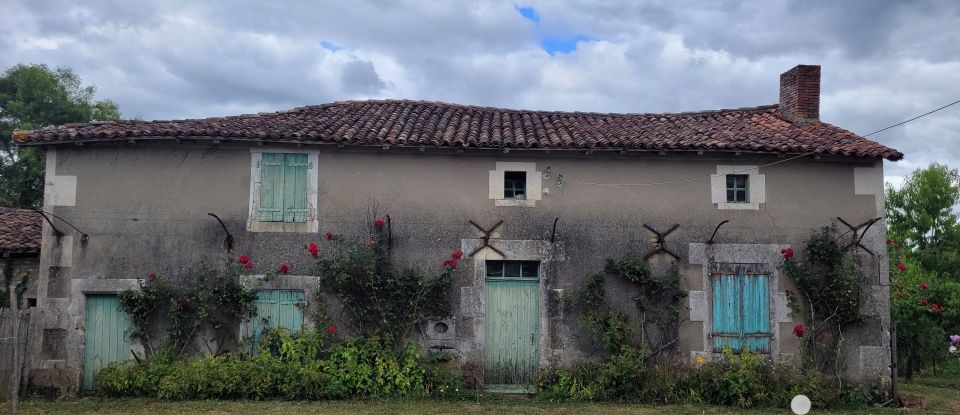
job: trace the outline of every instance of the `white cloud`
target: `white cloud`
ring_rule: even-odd
[[[282,3],[257,1],[211,2],[170,1],[150,3],[90,1],[81,6],[67,0],[21,0],[5,6],[0,25],[17,28],[0,33],[0,67],[29,63],[71,66],[87,82],[97,86],[100,96],[115,99],[125,114],[152,119],[183,118],[267,111],[347,99],[386,98],[426,99],[515,108],[626,112],[670,112],[772,104],[778,100],[778,75],[798,63],[823,64],[821,119],[862,134],[890,125],[960,98],[960,31],[955,27],[960,3],[931,0],[904,6],[896,2],[857,2],[813,3],[797,0],[684,4],[678,1],[532,1],[518,5],[534,7],[540,18],[538,24],[523,18],[510,1],[451,2],[379,1]],[[935,160],[960,168],[960,107],[871,137],[907,153],[904,162],[886,164],[891,182]],[[568,38],[581,35],[593,40],[579,42],[575,51],[550,55],[539,46],[545,36]]]

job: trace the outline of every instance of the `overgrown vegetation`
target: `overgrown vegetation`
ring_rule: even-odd
[[[380,337],[395,345],[401,345],[415,329],[420,327],[427,319],[445,317],[450,314],[449,290],[461,252],[456,250],[443,264],[442,270],[438,275],[430,276],[411,269],[399,270],[390,262],[389,217],[374,219],[372,236],[361,242],[349,242],[338,236],[327,233],[326,238],[330,243],[332,250],[329,256],[321,255],[318,246],[313,244],[307,248],[316,259],[321,282],[320,290],[333,293],[349,312],[350,320],[357,325],[351,328],[355,334],[366,337]],[[322,293],[318,293],[317,298],[322,298]]]
[[[572,369],[555,368],[543,372],[537,382],[539,399],[550,401],[610,401],[655,404],[713,404],[745,408],[766,407],[787,407],[794,396],[801,393],[810,397],[816,408],[861,407],[874,402],[876,391],[853,387],[841,388],[835,378],[812,371],[802,372],[790,366],[763,364],[758,355],[744,351],[736,354],[727,347],[722,361],[694,363],[680,362],[645,365],[643,353],[626,353],[617,355],[602,363],[583,363]]]
[[[448,290],[462,254],[456,250],[444,264],[438,276],[425,276],[411,270],[397,271],[389,261],[389,221],[377,217],[371,237],[361,242],[349,242],[328,232],[324,237],[330,242],[331,254],[321,255],[319,244],[311,242],[307,247],[308,253],[316,259],[320,281],[315,300],[314,328],[293,332],[279,327],[260,334],[256,353],[224,352],[220,347],[225,339],[236,334],[237,323],[252,317],[255,312],[256,291],[239,286],[237,279],[254,268],[252,260],[243,254],[226,274],[217,274],[202,267],[195,285],[182,289],[152,275],[139,289],[123,292],[120,297],[121,306],[131,317],[135,335],[152,351],[153,324],[165,309],[167,319],[167,331],[161,347],[145,361],[129,362],[111,366],[97,376],[97,389],[102,395],[149,397],[172,400],[197,399],[340,399],[347,398],[452,396],[467,392],[462,377],[420,356],[421,346],[408,340],[412,331],[428,318],[448,316],[450,308]],[[349,312],[346,320],[354,322],[353,334],[358,336],[336,343],[334,326],[324,327],[331,320],[322,299],[327,292],[334,294]],[[202,333],[215,333],[213,340],[204,338],[209,354],[187,358],[183,356],[186,345]],[[281,264],[277,271],[267,273],[263,280],[270,280],[288,271],[286,264]]]
[[[175,287],[166,280],[151,274],[138,289],[120,292],[119,299],[122,310],[130,316],[133,329],[133,337],[141,341],[149,358],[155,348],[153,336],[156,330],[155,325],[159,313],[166,311],[166,334],[161,343],[178,356],[182,355],[197,336],[209,334],[213,337],[203,339],[209,353],[218,353],[226,340],[233,337],[239,322],[249,319],[255,312],[256,290],[241,287],[236,280],[244,271],[243,265],[237,264],[225,275],[219,274],[201,264],[197,277],[190,279],[196,282],[185,288]]]
[[[803,318],[805,324],[795,328],[794,334],[803,338],[803,366],[820,372],[838,374],[842,369],[843,329],[845,325],[861,319],[860,310],[862,299],[861,290],[864,283],[854,254],[843,246],[845,240],[838,233],[834,225],[823,227],[813,233],[806,243],[799,258],[794,257],[793,247],[782,250],[784,259],[782,270],[795,284],[799,292],[786,291],[795,316]]]
[[[600,338],[604,350],[611,356],[624,352],[637,353],[639,349],[659,349],[669,344],[678,326],[682,299],[686,297],[686,292],[681,289],[679,268],[674,264],[667,275],[654,277],[644,261],[636,258],[626,258],[618,260],[608,259],[603,272],[589,275],[585,289],[580,295],[581,320],[585,327]],[[634,325],[622,310],[618,310],[607,302],[605,283],[609,276],[629,283],[636,289],[632,296],[639,319]],[[656,336],[651,335],[651,328],[656,332]]]
[[[98,376],[97,390],[104,396],[135,396],[172,400],[203,399],[304,400],[395,397],[458,396],[469,393],[458,376],[443,368],[427,364],[421,359],[419,345],[408,342],[398,349],[382,338],[354,338],[338,344],[331,344],[328,339],[314,331],[289,332],[283,329],[277,329],[262,338],[258,354],[229,353],[196,357],[191,359],[179,359],[169,350],[158,351],[152,359],[144,363],[130,362],[110,366]]]
[[[950,357],[951,335],[960,336],[960,230],[955,208],[960,200],[960,172],[935,162],[928,167],[914,171],[899,189],[888,186],[886,193],[886,202],[889,231],[888,247],[891,284],[890,294],[891,312],[897,326],[898,360],[901,373],[911,380],[919,370],[926,369],[934,372]]]

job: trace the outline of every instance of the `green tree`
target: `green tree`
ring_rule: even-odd
[[[960,172],[941,164],[933,163],[927,168],[914,171],[899,190],[888,185],[886,192],[887,217],[890,238],[904,244],[912,257],[916,258],[924,269],[931,272],[943,273],[955,279],[960,268],[960,227],[954,208],[960,200]]]
[[[20,148],[12,142],[12,134],[15,129],[27,130],[68,123],[115,120],[121,118],[118,106],[112,100],[94,100],[95,86],[83,86],[78,75],[68,68],[51,69],[45,65],[21,65],[7,69],[0,78],[0,206],[27,208],[38,208],[42,202],[43,190],[44,156],[42,152],[32,148]]]

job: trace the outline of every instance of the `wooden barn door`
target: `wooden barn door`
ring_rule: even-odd
[[[486,279],[485,298],[485,360],[484,381],[488,389],[520,389],[535,382],[538,372],[538,355],[537,351],[539,318],[539,279],[529,278],[488,278]]]
[[[132,359],[130,336],[132,332],[132,326],[129,316],[120,309],[119,301],[117,295],[87,295],[85,311],[85,334],[83,376],[83,390],[92,390],[95,386],[94,381],[97,374],[111,363]]]

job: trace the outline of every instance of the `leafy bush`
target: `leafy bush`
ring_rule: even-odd
[[[553,368],[543,371],[537,381],[537,399],[556,402],[573,401],[614,401],[653,404],[713,404],[746,408],[765,407],[787,407],[793,396],[801,393],[810,397],[815,407],[861,407],[876,401],[872,394],[859,387],[841,389],[835,379],[813,371],[801,372],[794,367],[762,363],[758,355],[747,352],[736,354],[727,348],[723,361],[699,364],[671,364],[648,366],[643,363],[643,354],[631,351],[612,356],[606,363],[583,363],[572,369]]]
[[[257,355],[245,355],[232,353],[204,356],[188,359],[177,359],[172,352],[156,353],[153,358],[143,363],[131,362],[110,366],[98,375],[98,390],[102,395],[150,397],[171,400],[200,399],[273,399],[306,400],[385,397],[455,396],[465,389],[462,378],[448,370],[423,364],[420,358],[418,344],[408,343],[398,350],[388,342],[377,338],[367,339],[356,338],[326,348],[320,335],[312,331],[291,333],[277,329],[264,337]]]

